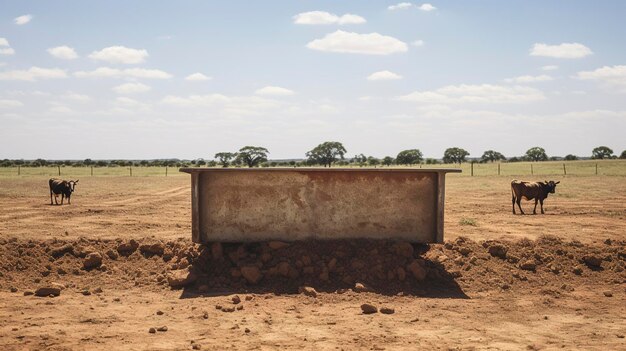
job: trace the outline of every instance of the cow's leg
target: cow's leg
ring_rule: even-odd
[[[516,200],[516,202],[518,206],[521,213],[522,214],[524,215],[525,214],[522,208],[521,207],[521,197],[518,197]]]
[[[56,206],[57,204],[58,206],[58,194],[55,193],[54,196]]]
[[[63,205],[63,203],[65,195],[62,193],[61,205]]]
[[[72,204],[71,203],[71,199],[68,195],[68,205]]]
[[[540,199],[541,214],[545,214],[543,207],[543,199]]]
[[[516,214],[515,209],[515,195],[512,195],[512,213],[515,214]]]
[[[53,191],[51,189],[50,191],[50,205],[53,205],[53,198],[52,200],[53,195]]]
[[[535,202],[534,208],[533,210],[533,214],[536,214],[536,208],[538,203],[538,199],[536,197]]]

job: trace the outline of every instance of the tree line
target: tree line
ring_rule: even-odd
[[[313,166],[320,165],[325,167],[354,165],[363,166],[379,166],[429,164],[450,164],[468,162],[488,163],[493,162],[510,162],[531,161],[536,162],[552,160],[578,160],[578,156],[569,154],[564,157],[548,156],[544,148],[540,147],[532,147],[523,155],[508,158],[501,153],[494,150],[486,150],[480,158],[468,159],[470,153],[461,147],[452,147],[445,150],[442,159],[425,158],[419,149],[402,150],[395,157],[389,156],[380,159],[375,157],[362,154],[357,154],[352,157],[347,156],[348,152],[342,143],[334,141],[328,141],[320,144],[311,150],[306,152],[304,160],[269,161],[268,156],[270,152],[267,148],[256,146],[245,146],[235,152],[219,152],[214,155],[214,160],[197,159],[193,160],[166,159],[154,160],[96,160],[88,159],[76,161],[69,160],[61,161],[53,161],[41,159],[31,160],[13,160],[5,159],[0,162],[0,167],[14,167],[18,166],[29,167],[55,166],[94,167],[130,167],[134,166],[157,167],[218,167],[289,167]],[[590,159],[626,159],[626,149],[618,157],[608,146],[598,146],[592,150]]]

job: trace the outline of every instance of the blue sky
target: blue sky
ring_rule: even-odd
[[[441,157],[446,147],[464,147],[476,158],[490,148],[509,156],[520,155],[533,146],[543,146],[549,155],[575,154],[587,157],[594,146],[607,145],[619,154],[626,146],[626,45],[625,3],[621,1],[584,2],[580,1],[443,1],[421,2],[377,1],[161,1],[1,1],[0,8],[0,158],[34,158],[67,159],[96,158],[210,158],[218,151],[234,151],[247,144],[268,147],[271,158],[301,157],[321,141],[341,140],[351,155],[359,153],[381,157],[417,147],[428,157]]]

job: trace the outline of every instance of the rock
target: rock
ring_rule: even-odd
[[[267,263],[267,262],[271,261],[272,257],[272,255],[270,253],[266,252],[262,254],[260,258],[263,263]]]
[[[315,298],[317,297],[317,292],[314,288],[307,286],[301,286],[299,289],[299,293],[304,295],[307,296]]]
[[[85,296],[90,296],[91,294],[92,293],[88,290],[86,289],[82,291],[81,290],[81,294]]]
[[[253,300],[254,297],[251,295],[246,295],[245,298],[246,301],[250,301]]]
[[[220,309],[224,312],[233,312],[235,311],[235,307],[223,307]]]
[[[42,287],[38,288],[35,292],[35,296],[44,297],[51,296],[49,295],[58,296],[61,294],[61,290],[59,287],[49,286],[45,286],[47,287]]]
[[[255,284],[259,282],[262,278],[262,274],[257,266],[245,266],[241,268],[241,272],[246,281],[251,284]]]
[[[605,297],[612,297],[613,295],[611,291],[604,291],[603,293]]]
[[[158,327],[156,330],[161,332],[165,332],[168,331],[168,327],[166,326],[160,326],[162,327]]]
[[[593,269],[595,269],[600,268],[602,263],[602,259],[600,256],[592,255],[585,255],[582,260],[589,267]]]
[[[84,269],[89,270],[99,267],[102,263],[103,258],[101,254],[97,252],[92,252],[88,254],[87,255],[83,261],[83,265]]]
[[[72,244],[67,244],[60,247],[56,248],[50,250],[50,255],[55,258],[59,258],[67,253],[69,253],[73,254],[74,249]]]
[[[98,293],[97,294],[104,292],[103,291],[101,287],[97,287],[94,291],[94,293]]]
[[[312,262],[311,263],[311,258],[309,256],[305,255],[303,257],[302,255],[301,261],[302,261],[304,266],[310,266]]]
[[[365,292],[369,292],[371,289],[363,283],[357,282],[354,287],[353,290],[356,292],[360,293]]]
[[[336,258],[332,258],[328,263],[328,270],[330,271],[334,271],[336,268],[337,260]]]
[[[250,333],[250,329],[249,328],[245,328],[244,331],[246,333]]]
[[[189,285],[193,283],[197,280],[197,275],[191,270],[186,269],[177,270],[168,272],[167,277],[168,284],[173,288],[180,288]]]
[[[150,328],[149,329],[149,333],[156,333],[156,329],[152,327]]]
[[[505,259],[508,251],[508,247],[501,244],[494,244],[490,246],[489,245],[488,253],[494,257],[498,257],[504,259]]]
[[[535,271],[536,267],[536,264],[534,260],[528,260],[524,262],[519,266],[522,270]]]
[[[576,267],[573,267],[572,272],[577,275],[581,275],[583,272],[582,268],[578,266],[574,266]]]
[[[412,258],[414,253],[414,249],[410,242],[399,242],[395,244],[394,244],[392,248],[395,254],[402,257],[408,258]]]
[[[14,293],[18,291],[19,290],[15,287],[11,287],[10,290],[13,294]]]
[[[202,317],[204,318],[202,319],[208,319],[209,317],[209,316],[208,312],[204,312]]]
[[[193,350],[199,350],[201,349],[201,345],[199,344],[193,344],[192,347]]]
[[[165,248],[163,244],[164,243],[158,242],[157,243],[151,244],[145,244],[140,246],[139,249],[141,253],[148,256],[153,255],[162,256],[164,253]]]
[[[118,253],[123,256],[129,256],[135,252],[138,248],[140,244],[133,239],[132,239],[127,243],[123,243],[119,245],[118,244],[117,251]]]
[[[221,243],[219,242],[215,242],[211,244],[211,257],[215,260],[222,260],[223,258],[223,247]]]
[[[365,303],[361,305],[361,309],[363,314],[370,314],[377,313],[378,311],[377,307],[373,306],[375,305]]]
[[[159,310],[157,310],[156,314],[158,315],[162,315],[165,313],[163,311]]]
[[[380,313],[385,314],[391,314],[395,313],[395,309],[387,307],[381,307],[380,309]]]
[[[232,300],[233,304],[239,304],[241,302],[241,298],[237,295],[236,295],[232,297]]]
[[[268,246],[273,250],[277,250],[282,249],[289,246],[289,244],[281,241],[270,241],[269,243],[268,241]]]
[[[237,305],[236,309],[239,310],[243,310],[244,308],[244,306],[242,305]]]
[[[472,251],[472,250],[466,247],[460,247],[458,251],[464,256],[468,256]]]
[[[283,275],[281,276],[287,277],[289,276],[290,266],[288,262],[280,262],[277,267],[277,270],[278,274]]]
[[[419,259],[415,259],[406,267],[409,272],[414,276],[416,280],[421,281],[425,279],[427,274],[427,272],[424,266],[423,260]]]
[[[29,296],[34,295],[34,292],[29,290],[28,291],[24,291],[23,295],[25,296]]]
[[[113,250],[109,249],[105,254],[112,260],[117,260],[117,259],[119,256],[117,252]]]

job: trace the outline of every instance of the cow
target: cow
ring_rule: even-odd
[[[52,178],[49,180],[50,196],[51,203],[49,204],[53,206],[53,201],[52,199],[54,194],[54,203],[58,205],[58,196],[60,193],[62,197],[61,201],[61,205],[63,205],[63,201],[66,196],[68,200],[68,204],[71,204],[71,194],[75,191],[75,186],[78,182],[78,180],[74,181],[68,181],[56,178]]]
[[[515,209],[516,202],[522,215],[525,214],[520,205],[522,197],[527,200],[535,199],[535,205],[533,210],[533,214],[536,214],[537,203],[539,202],[541,206],[541,214],[545,214],[543,207],[543,201],[547,198],[549,193],[555,193],[556,185],[560,183],[560,181],[529,182],[516,180],[511,181],[512,205],[513,214],[516,214]]]

